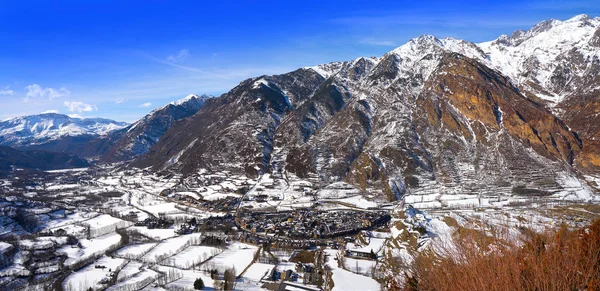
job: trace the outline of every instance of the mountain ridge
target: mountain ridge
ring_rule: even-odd
[[[40,114],[18,117],[6,120],[0,123],[0,144],[15,147],[24,147],[32,145],[38,145],[42,143],[66,137],[85,136],[98,136],[105,135],[112,131],[125,127],[128,123],[114,121],[109,119],[101,118],[79,118],[57,113],[44,113]]]
[[[212,96],[191,94],[183,98],[169,103],[154,110],[139,120],[109,137],[103,138],[95,142],[107,144],[98,155],[101,162],[109,162],[126,161],[145,153],[149,150],[176,121],[190,117],[203,107],[206,101],[213,97]]]
[[[203,168],[219,168],[244,172],[252,177],[260,174],[295,175],[324,183],[348,181],[366,190],[369,186],[382,189],[389,198],[398,199],[409,192],[425,195],[439,191],[471,193],[477,187],[478,181],[487,181],[506,196],[527,188],[550,193],[566,191],[561,181],[579,178],[578,170],[596,174],[599,165],[588,159],[588,167],[582,167],[581,156],[590,155],[590,141],[573,131],[569,120],[562,121],[551,105],[534,95],[511,75],[484,51],[488,46],[451,38],[439,39],[430,35],[422,35],[380,57],[364,58],[303,68],[286,74],[253,78],[243,81],[228,93],[216,98],[192,117],[179,123],[164,134],[166,138],[133,162],[132,166],[161,170],[170,169],[190,175]],[[585,17],[576,17],[571,20],[542,23],[530,29],[532,39],[566,25],[589,31],[589,24],[579,26],[578,22],[587,21]],[[303,87],[300,99],[295,89],[285,80],[293,80],[297,88]],[[581,191],[592,191],[582,182]],[[599,49],[585,47],[597,54]],[[549,177],[543,177],[544,173],[554,173]],[[582,42],[572,42],[574,48]],[[546,70],[557,70],[552,65]]]

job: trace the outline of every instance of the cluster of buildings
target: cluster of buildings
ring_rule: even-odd
[[[145,226],[149,229],[166,229],[172,226],[174,222],[165,218],[161,217],[157,218],[153,217],[149,217],[141,221],[136,222],[134,226]]]
[[[190,234],[196,232],[205,232],[209,231],[213,232],[218,231],[227,234],[235,228],[235,219],[232,214],[228,214],[223,216],[212,216],[204,219],[198,220],[195,218],[190,219],[184,223],[183,223],[174,231],[178,234]]]
[[[390,215],[385,211],[357,211],[349,210],[327,211],[299,210],[300,211],[276,212],[256,212],[248,211],[240,212],[238,219],[238,223],[242,229],[252,233],[261,234],[268,236],[281,236],[296,239],[324,239],[350,235],[369,228],[386,223],[390,220]]]
[[[286,263],[284,268],[276,267],[266,274],[262,281],[269,290],[297,290],[322,291],[323,289],[317,286],[323,285],[323,252],[319,250],[303,250],[301,251],[295,251]]]
[[[201,194],[188,192],[175,192],[171,189],[164,189],[159,195],[165,198],[170,201],[177,203],[184,203],[194,207],[205,209],[211,211],[223,212],[227,212],[234,211],[240,203],[240,198],[236,197],[224,197],[220,199],[212,200],[204,200]]]

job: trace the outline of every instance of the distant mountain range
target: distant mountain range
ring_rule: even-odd
[[[0,123],[0,145],[26,151],[33,150],[39,152],[54,152],[71,154],[94,161],[109,162],[117,162],[129,160],[148,151],[168,129],[176,121],[190,116],[197,112],[211,96],[204,95],[200,96],[192,94],[182,99],[175,101],[156,109],[138,121],[132,124],[99,118],[73,118],[63,114],[49,113],[20,117],[7,120]]]
[[[345,181],[365,190],[372,188],[382,189],[390,199],[397,199],[408,193],[419,195],[434,195],[442,192],[486,195],[490,196],[568,191],[574,195],[600,187],[593,181],[600,181],[600,19],[579,15],[565,21],[550,20],[539,23],[527,31],[519,31],[479,44],[452,38],[439,39],[429,35],[420,36],[380,57],[364,58],[303,68],[281,75],[256,77],[244,81],[227,93],[215,98],[193,95],[155,110],[138,122],[123,128],[96,134],[94,139],[86,141],[76,150],[54,141],[54,148],[101,162],[131,161],[130,166],[174,171],[192,175],[202,169],[227,170],[254,176],[264,173],[283,176],[294,175],[321,183]],[[36,138],[47,131],[13,122],[0,144],[41,147]],[[64,145],[78,144],[71,135],[70,140],[62,139]]]
[[[42,114],[14,118],[0,122],[0,145],[15,147],[24,147],[35,146],[68,137],[89,136],[98,136],[108,134],[109,132],[123,128],[129,124],[122,122],[117,122],[112,120],[99,118],[73,118],[66,115],[54,113],[46,113]]]

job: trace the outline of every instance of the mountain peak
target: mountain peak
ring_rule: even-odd
[[[112,162],[132,159],[147,152],[175,122],[181,119],[189,117],[198,112],[205,104],[208,99],[214,96],[190,94],[185,97],[169,103],[164,106],[157,108],[127,128],[125,132],[111,145],[100,155],[100,160],[106,162]]]
[[[579,14],[565,21],[566,22],[585,22],[590,20],[590,17],[586,14]]]
[[[205,94],[199,96],[199,95],[194,94],[190,94],[185,97],[175,101],[169,103],[169,104],[176,105],[181,105],[191,100],[198,99],[207,99],[212,97]]]
[[[56,139],[67,136],[96,135],[103,135],[115,130],[121,129],[129,124],[101,118],[73,118],[63,114],[51,112],[33,115],[25,116],[10,119],[0,122],[0,145],[12,146],[29,145]]]
[[[588,61],[600,56],[600,49],[595,44],[594,37],[600,27],[600,18],[591,18],[587,15],[581,14],[564,21],[552,19],[540,22],[527,31],[517,30],[510,37],[503,35],[493,41],[477,44],[485,53],[487,58],[480,59],[489,66],[500,71],[513,80],[515,84],[532,93],[538,97],[549,101],[553,104],[557,104],[577,88],[576,79],[591,73],[586,73]]]

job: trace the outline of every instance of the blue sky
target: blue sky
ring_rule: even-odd
[[[19,1],[0,1],[0,119],[55,110],[61,113],[92,117],[104,117],[132,123],[154,108],[193,93],[218,95],[224,93],[246,78],[268,74],[283,73],[297,68],[335,61],[351,60],[360,56],[379,56],[421,34],[432,34],[438,37],[450,36],[476,42],[491,40],[504,33],[509,34],[516,29],[527,29],[538,22],[550,18],[567,19],[577,14],[600,15],[600,0],[585,1],[437,1],[205,1]]]

